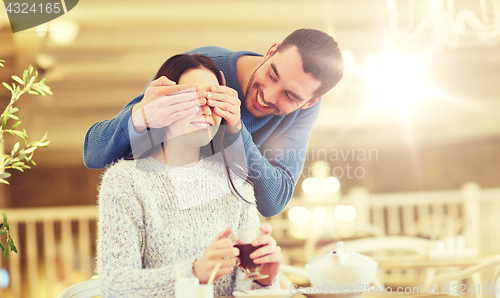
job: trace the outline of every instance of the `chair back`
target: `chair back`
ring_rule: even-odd
[[[99,297],[101,294],[100,290],[99,279],[97,278],[78,283],[69,287],[65,289],[59,294],[57,298],[88,298]]]
[[[447,285],[450,291],[453,291],[455,285],[468,285],[466,280],[471,279],[472,281],[471,285],[474,285],[473,296],[478,298],[482,298],[484,294],[494,294],[496,298],[500,298],[500,258],[495,258],[476,265],[461,270],[448,273],[444,273],[436,275],[429,285],[430,287],[434,287],[438,286],[439,289],[446,289]],[[483,288],[479,291],[477,287],[479,285]],[[466,291],[469,292],[469,286],[466,286]],[[456,291],[462,291],[460,287]],[[487,285],[488,290],[485,289]]]
[[[94,272],[97,235],[96,226],[98,215],[98,207],[94,204],[84,206],[76,206],[8,209],[4,210],[8,215],[10,233],[16,244],[19,253],[11,253],[9,260],[7,261],[0,258],[0,267],[6,268],[9,273],[11,282],[9,286],[0,292],[0,296],[10,297],[49,298],[55,297],[61,290],[73,284],[90,279]]]

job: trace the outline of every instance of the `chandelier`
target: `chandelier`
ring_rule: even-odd
[[[399,40],[405,42],[430,42],[434,45],[454,49],[461,47],[481,45],[494,46],[500,44],[500,0],[385,0],[388,8],[390,32]]]

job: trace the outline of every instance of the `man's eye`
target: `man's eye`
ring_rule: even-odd
[[[271,79],[272,80],[275,82],[277,82],[277,80],[273,77],[271,73],[269,71],[269,76]]]

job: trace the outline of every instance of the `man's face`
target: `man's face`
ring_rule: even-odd
[[[275,53],[277,45],[274,45],[268,52],[265,57],[265,61],[255,70],[249,81],[246,92],[246,107],[253,116],[258,117],[263,117],[273,115],[284,116],[300,108],[305,109],[317,103],[321,98],[313,98],[313,94],[322,83],[311,74],[304,72],[301,57],[296,47],[291,47],[279,52]]]

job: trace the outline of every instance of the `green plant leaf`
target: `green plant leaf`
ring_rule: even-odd
[[[28,74],[28,70],[24,70],[23,75],[23,80],[26,81],[27,81],[29,75]]]
[[[6,260],[10,259],[9,258],[10,252],[10,246],[8,245],[6,245],[4,250],[4,254],[3,255]]]
[[[15,120],[19,120],[20,119],[16,116],[12,114],[9,114],[8,117]]]
[[[13,92],[12,88],[7,83],[3,82],[2,81],[2,85],[6,88],[11,92]]]
[[[12,168],[21,172],[24,172],[24,169],[18,166],[12,166]]]
[[[27,85],[27,88],[31,88],[31,86],[33,83],[35,79],[35,76],[32,76]]]
[[[4,250],[4,246],[3,243],[0,242],[0,247],[2,250],[3,251]]]
[[[3,222],[4,225],[8,224],[7,223],[7,214],[3,211],[1,211]]]
[[[12,239],[11,238],[9,242],[8,242],[10,246],[12,251],[16,253],[18,252],[16,246],[14,244]]]
[[[12,134],[20,137],[24,139],[28,138],[27,137],[27,134],[24,132],[19,131],[15,130],[9,130],[11,131],[7,131]]]
[[[15,130],[21,123],[21,121],[19,121],[15,123],[11,128],[11,130]]]
[[[17,141],[13,147],[12,152],[11,150],[11,154],[13,157],[16,151],[17,153],[18,148],[19,150],[20,143],[18,142]]]
[[[22,151],[22,154],[28,154],[35,151],[37,148],[38,147],[31,147]]]
[[[32,86],[32,90],[33,90],[39,93],[39,95],[45,96],[45,94],[40,88],[36,86]]]
[[[1,236],[2,235],[7,234],[7,231],[3,229],[1,230],[0,231]]]
[[[22,85],[24,85],[24,84],[23,80],[16,75],[12,75],[12,79]]]
[[[0,178],[1,178],[5,179],[10,177],[11,175],[10,173],[6,172],[2,173],[0,173]]]

